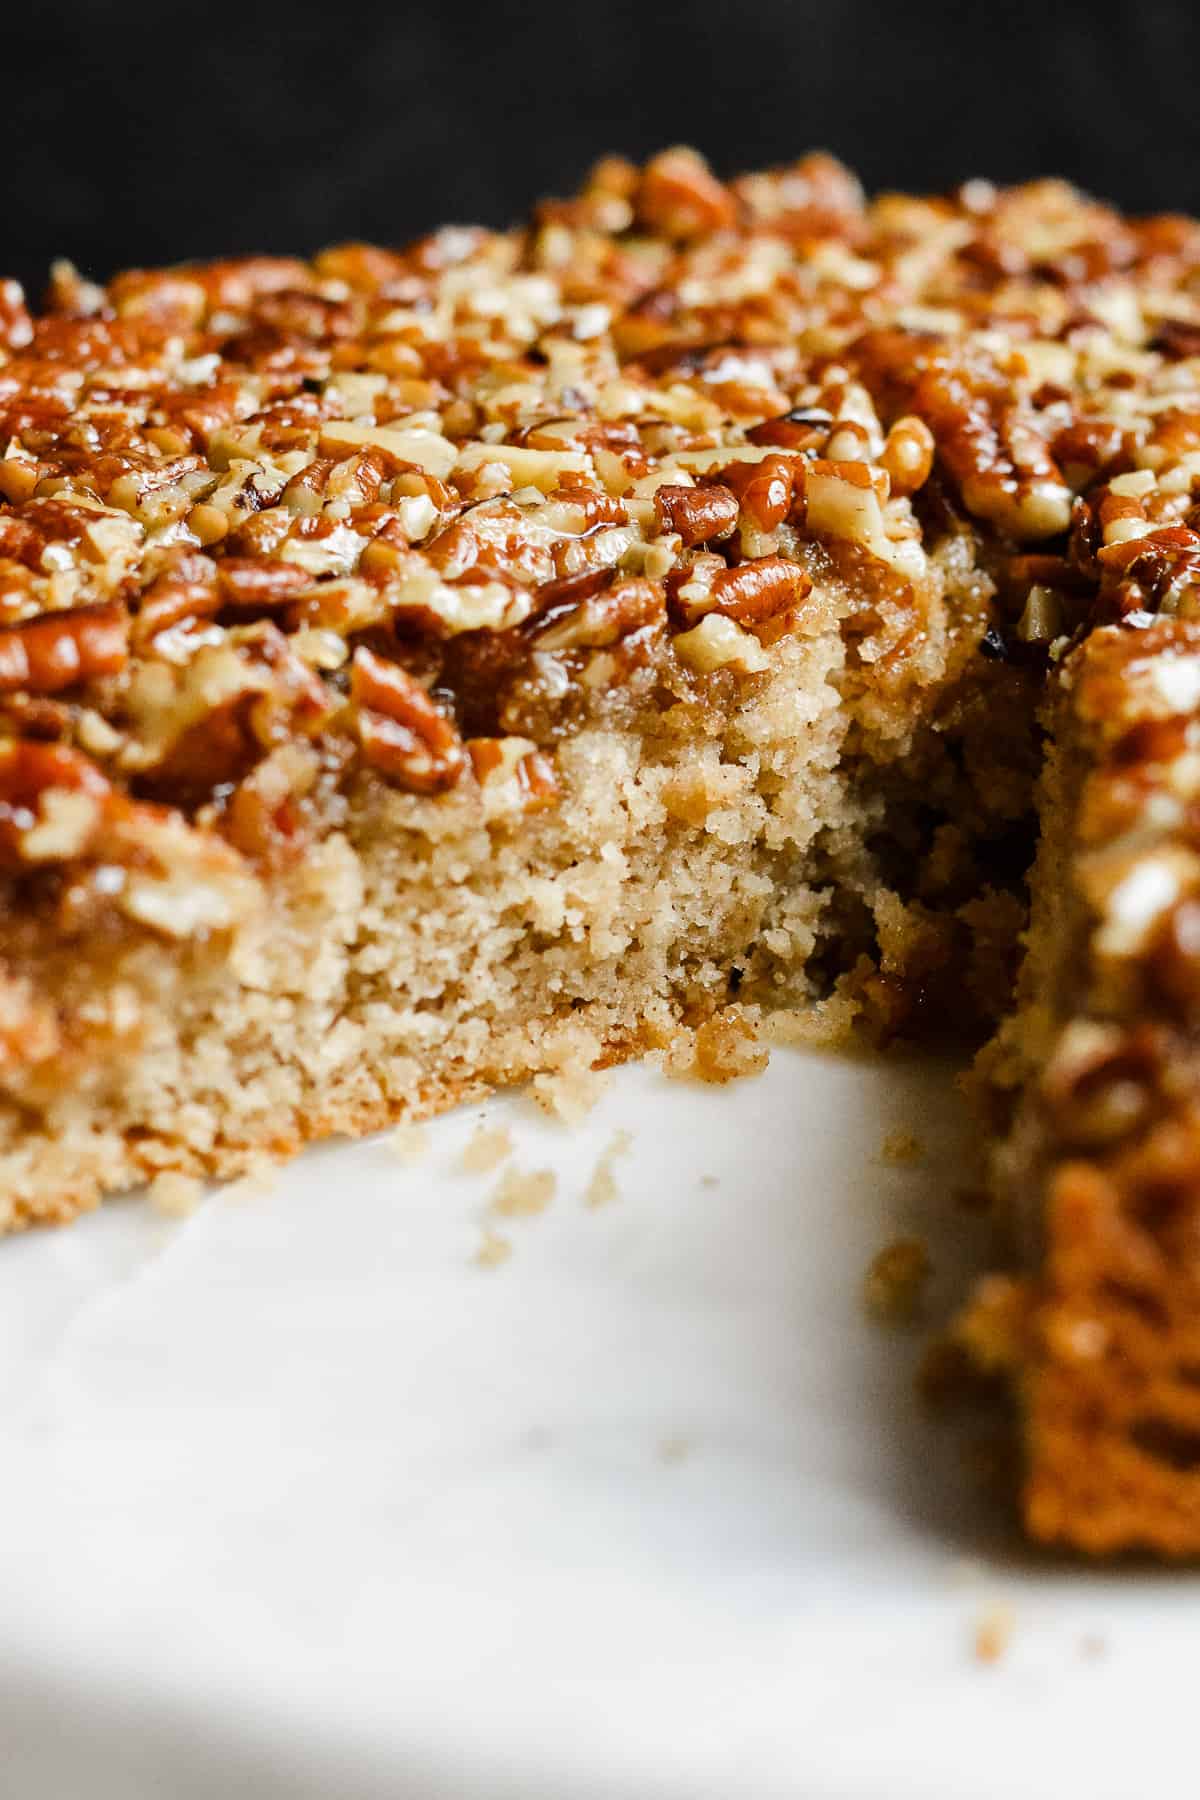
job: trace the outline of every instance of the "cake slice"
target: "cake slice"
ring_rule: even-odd
[[[162,1170],[223,1177],[315,1138],[430,1113],[495,1085],[583,1069],[638,1052],[722,1012],[827,996],[841,969],[856,968],[856,1005],[893,1029],[973,932],[955,912],[977,892],[973,845],[1027,803],[1025,788],[953,761],[986,727],[974,697],[1009,674],[975,653],[991,614],[973,532],[946,504],[924,523],[913,504],[932,475],[934,436],[918,416],[881,410],[841,350],[863,331],[866,277],[916,297],[928,279],[869,218],[855,182],[825,158],[725,189],[692,153],[670,152],[645,168],[602,164],[582,194],[509,235],[450,229],[399,253],[351,245],[304,263],[273,258],[120,276],[102,291],[61,267],[40,318],[9,288],[0,383],[0,845],[1,851],[0,1211],[8,1226],[60,1218]],[[917,855],[954,818],[926,880]]]

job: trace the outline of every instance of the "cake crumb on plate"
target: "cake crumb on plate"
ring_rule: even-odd
[[[195,1177],[168,1171],[164,1171],[155,1176],[149,1185],[148,1194],[151,1203],[157,1211],[167,1217],[178,1219],[189,1217],[198,1208],[204,1192],[204,1184]]]
[[[660,1064],[671,1079],[699,1081],[719,1085],[762,1073],[770,1062],[766,1035],[756,1014],[732,1005],[715,1014],[693,1029],[689,1027],[672,1032],[662,1047]]]
[[[980,1664],[990,1665],[999,1662],[1005,1654],[1011,1641],[1015,1622],[1012,1608],[1005,1602],[996,1601],[989,1604],[977,1618],[973,1628],[973,1655]]]
[[[474,1259],[475,1264],[480,1268],[489,1269],[498,1267],[509,1259],[512,1253],[512,1243],[497,1231],[484,1227]]]
[[[227,1185],[223,1191],[225,1199],[237,1202],[261,1198],[271,1192],[279,1181],[279,1164],[268,1156],[260,1156],[252,1159],[244,1174]]]
[[[875,1320],[890,1324],[909,1323],[917,1313],[931,1266],[925,1242],[914,1238],[897,1238],[877,1252],[868,1267],[863,1284],[863,1301],[867,1311]]]
[[[613,1165],[617,1157],[627,1153],[632,1143],[632,1136],[627,1130],[619,1129],[613,1135],[609,1143],[598,1159],[585,1193],[585,1204],[593,1208],[605,1205],[619,1197],[613,1169]]]
[[[553,1171],[548,1169],[529,1171],[510,1169],[502,1177],[491,1199],[490,1210],[498,1216],[507,1217],[533,1216],[544,1211],[553,1199],[558,1180]]]
[[[490,1173],[511,1156],[514,1148],[512,1135],[508,1127],[490,1127],[480,1123],[462,1151],[457,1164],[460,1173],[474,1175]]]
[[[421,1125],[402,1123],[389,1132],[385,1140],[388,1150],[404,1165],[414,1165],[427,1154],[429,1147],[428,1133]]]
[[[916,1133],[904,1128],[895,1128],[885,1135],[879,1151],[879,1160],[886,1165],[898,1167],[915,1166],[925,1159],[926,1147],[923,1141]]]
[[[531,1091],[535,1101],[542,1110],[569,1125],[576,1125],[592,1110],[611,1079],[607,1071],[578,1063],[535,1075],[531,1083]]]

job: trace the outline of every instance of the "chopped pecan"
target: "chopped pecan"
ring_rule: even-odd
[[[1200,615],[1200,534],[1184,526],[1170,526],[1101,547],[1096,554],[1103,575],[1095,612],[1096,622],[1122,618],[1134,611],[1151,611],[1191,618]]]
[[[987,371],[980,372],[937,358],[918,383],[913,408],[929,422],[944,464],[954,478],[968,511],[997,525],[1019,541],[1043,539],[1065,531],[1070,525],[1072,498],[1034,417],[1011,399],[1007,384]]]
[[[188,620],[210,617],[219,610],[220,596],[216,581],[215,564],[211,558],[195,552],[186,552],[179,556],[154,580],[141,597],[131,629],[134,648],[139,649],[151,643],[161,633]]]
[[[100,819],[100,810],[113,792],[110,782],[89,758],[66,746],[18,740],[0,743],[0,855],[7,861],[26,862],[25,841],[46,817],[51,795],[64,796],[87,807],[81,820],[71,822],[71,852],[76,855]]]
[[[351,671],[351,698],[356,708],[359,739],[365,760],[380,773],[411,791],[429,794],[453,787],[463,773],[467,758],[459,733],[417,681],[398,665],[380,657],[363,645],[355,651]]]
[[[891,493],[897,496],[910,495],[922,487],[932,471],[935,447],[933,435],[923,420],[913,415],[908,415],[896,421],[889,431],[880,459],[889,476]]]
[[[565,611],[559,606],[548,616],[544,615],[533,638],[538,651],[551,651],[608,646],[646,626],[660,622],[665,615],[665,593],[661,583],[644,578],[632,578],[619,581],[568,606]]]
[[[1173,318],[1166,318],[1161,321],[1150,343],[1150,348],[1164,354],[1172,360],[1190,359],[1200,356],[1200,326],[1194,322]]]
[[[113,602],[62,610],[0,629],[0,693],[24,689],[36,693],[53,693],[99,677],[115,674],[125,666],[128,650],[128,619],[123,607]]]
[[[205,804],[221,787],[240,781],[269,752],[288,739],[316,737],[336,709],[334,697],[317,674],[293,650],[288,639],[267,619],[226,631],[218,630],[177,669],[162,663],[144,664],[134,678],[127,701],[139,727],[134,745],[140,790],[184,808]]]
[[[800,566],[775,555],[745,562],[736,567],[704,567],[675,571],[668,578],[672,613],[689,626],[707,614],[716,613],[742,624],[757,625],[799,604],[811,590],[812,581]]]
[[[311,575],[296,565],[282,561],[225,556],[216,562],[216,574],[222,603],[237,610],[268,611],[288,605],[313,583]]]
[[[774,530],[787,516],[791,506],[799,466],[795,458],[772,452],[758,462],[734,462],[719,472],[719,479],[736,495],[741,509],[760,530],[767,532]]]
[[[644,169],[634,200],[636,215],[642,224],[669,237],[686,240],[732,227],[736,220],[736,205],[730,192],[718,181],[701,157],[689,149],[672,149],[655,156]]]
[[[254,300],[254,317],[285,336],[293,336],[319,341],[350,336],[355,329],[354,310],[348,303],[331,300],[309,291],[283,288],[261,295]]]
[[[1050,443],[1050,452],[1069,484],[1078,490],[1102,476],[1107,479],[1129,463],[1129,435],[1113,421],[1086,418],[1075,420],[1055,434]]]
[[[228,800],[222,823],[225,837],[236,849],[263,865],[279,867],[294,859],[306,846],[310,833],[305,801],[319,773],[319,756],[313,745],[302,741],[286,741],[254,768],[236,787]]]
[[[33,327],[31,318],[25,304],[25,296],[19,283],[11,279],[2,279],[0,283],[0,345],[10,350],[21,349],[30,343],[33,337]]]
[[[268,294],[304,288],[312,279],[308,267],[297,259],[262,255],[227,260],[208,264],[191,272],[204,290],[211,307],[245,311]]]
[[[1080,1022],[1064,1039],[1042,1078],[1042,1099],[1064,1139],[1080,1148],[1094,1148],[1115,1142],[1141,1128],[1154,1104],[1158,1077],[1164,1051],[1159,1031],[1147,1024],[1124,1032],[1119,1027]]]
[[[1171,909],[1155,938],[1148,962],[1149,978],[1156,993],[1175,1016],[1190,1022],[1200,1016],[1200,902],[1187,898]]]
[[[746,432],[747,441],[757,446],[776,445],[791,451],[811,450],[824,445],[833,427],[833,416],[828,410],[816,406],[795,408],[783,414],[764,420]]]
[[[700,543],[727,538],[736,526],[739,508],[738,500],[729,487],[716,483],[699,486],[666,484],[657,488],[654,497],[655,512],[660,532],[676,532],[686,549]]]
[[[515,779],[518,793],[526,810],[540,810],[552,804],[558,798],[559,790],[553,765],[531,740],[520,736],[470,738],[466,745],[476,779],[483,786]]]

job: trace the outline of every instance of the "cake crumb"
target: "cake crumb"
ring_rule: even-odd
[[[238,1203],[264,1197],[276,1187],[279,1177],[279,1165],[267,1156],[259,1156],[252,1159],[242,1175],[227,1185],[224,1191],[225,1198]]]
[[[672,1465],[680,1463],[685,1460],[690,1453],[692,1445],[684,1435],[668,1435],[661,1440],[659,1446],[659,1457],[662,1462]]]
[[[593,1209],[608,1204],[617,1198],[619,1193],[613,1169],[616,1158],[627,1153],[632,1143],[631,1133],[622,1129],[615,1132],[608,1145],[598,1159],[585,1193],[585,1204]]]
[[[1000,1661],[1008,1649],[1012,1636],[1015,1622],[1011,1607],[1002,1602],[993,1602],[981,1613],[975,1622],[973,1634],[973,1652],[976,1660],[983,1664],[992,1665]]]
[[[204,1188],[203,1183],[195,1177],[167,1171],[155,1175],[149,1186],[148,1196],[153,1207],[166,1217],[181,1219],[191,1216],[197,1209],[203,1196]]]
[[[490,1173],[511,1156],[514,1148],[512,1134],[507,1127],[489,1127],[480,1123],[462,1151],[457,1164],[459,1172],[470,1175],[478,1175]]]
[[[512,1253],[512,1243],[497,1231],[484,1227],[474,1259],[476,1266],[486,1269],[498,1267],[509,1259]]]
[[[771,1045],[785,1047],[836,1049],[845,1048],[854,1041],[855,1031],[862,1009],[860,999],[849,993],[836,991],[831,995],[796,1008],[784,1008],[770,1015],[764,1026],[764,1035]]]
[[[672,1078],[697,1080],[709,1084],[721,1084],[761,1074],[769,1064],[769,1050],[761,1039],[757,1021],[740,1009],[728,1008],[706,1020],[694,1030],[681,1031],[672,1038],[663,1057],[664,1072]]]
[[[927,1249],[922,1239],[898,1238],[881,1249],[872,1260],[864,1277],[863,1300],[867,1311],[874,1319],[887,1324],[909,1323],[917,1314],[931,1267]]]
[[[396,1126],[387,1136],[385,1142],[388,1149],[401,1163],[407,1166],[416,1164],[427,1154],[429,1147],[428,1133],[421,1125],[403,1123]]]
[[[552,1170],[522,1171],[513,1168],[503,1175],[491,1199],[490,1210],[498,1216],[507,1217],[533,1216],[542,1212],[548,1207],[555,1193],[557,1178]]]
[[[560,1069],[540,1073],[533,1078],[531,1089],[534,1100],[542,1110],[570,1126],[576,1125],[592,1110],[607,1086],[610,1078],[607,1071],[595,1069],[588,1065],[570,1065]]]
[[[904,1128],[897,1128],[888,1132],[880,1147],[879,1160],[890,1166],[913,1166],[922,1162],[926,1155],[926,1146],[918,1135]]]

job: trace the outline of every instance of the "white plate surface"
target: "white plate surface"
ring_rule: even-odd
[[[719,1800],[1119,1800],[1196,1791],[1192,1733],[1200,1585],[1190,1574],[1087,1571],[1024,1554],[975,1492],[947,1428],[922,1416],[910,1380],[921,1337],[870,1326],[858,1300],[865,1262],[897,1231],[929,1232],[943,1298],[960,1279],[971,1228],[947,1201],[968,1164],[945,1069],[776,1053],[766,1076],[718,1091],[624,1070],[584,1124],[569,1132],[515,1097],[485,1109],[514,1132],[519,1166],[557,1171],[557,1195],[540,1216],[501,1222],[513,1254],[498,1268],[475,1262],[497,1177],[467,1177],[454,1166],[482,1108],[437,1122],[423,1160],[405,1167],[383,1140],[311,1153],[257,1198],[213,1198],[181,1224],[132,1203],[0,1247],[0,1790],[10,1800]],[[582,1198],[598,1155],[619,1128],[633,1133],[612,1203],[591,1209]],[[997,1610],[1012,1617],[1006,1654],[987,1667],[972,1654],[976,1627]],[[892,1127],[916,1129],[929,1152],[918,1167],[887,1167],[878,1152]]]

